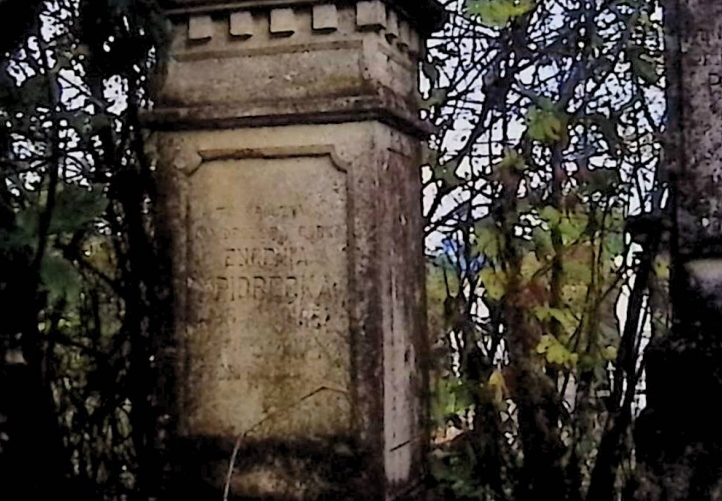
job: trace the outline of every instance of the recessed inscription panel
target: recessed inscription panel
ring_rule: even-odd
[[[349,325],[346,303],[348,274],[346,175],[332,163],[330,156],[206,162],[191,178],[189,190],[188,251],[188,322],[185,341],[189,379],[187,390],[189,432],[225,436],[253,431],[260,436],[343,433],[350,428],[349,381],[350,364]]]

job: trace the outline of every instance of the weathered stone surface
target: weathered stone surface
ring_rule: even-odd
[[[715,0],[683,0],[666,3],[667,44],[668,70],[668,142],[664,157],[675,187],[671,201],[676,220],[672,246],[672,281],[670,285],[674,318],[671,332],[652,340],[645,354],[647,406],[638,418],[635,428],[636,455],[640,473],[633,499],[641,501],[680,501],[684,500],[715,501],[722,499],[722,430],[718,424],[722,419],[722,411],[711,396],[722,393],[722,339],[719,334],[722,316],[722,142],[722,3]]]
[[[188,32],[188,39],[194,41],[210,39],[213,35],[213,23],[211,17],[207,15],[199,15],[189,17]]]
[[[356,18],[357,26],[362,29],[376,29],[381,30],[387,27],[387,13],[385,4],[380,0],[366,0],[357,3],[357,14]]]
[[[681,5],[676,21],[680,35],[679,60],[679,91],[677,105],[683,109],[679,131],[681,135],[675,145],[675,162],[679,167],[678,218],[682,253],[695,254],[707,254],[722,251],[722,118],[722,33],[722,3],[708,0],[685,0]]]
[[[172,58],[156,101],[153,127],[247,126],[317,122],[324,123],[375,118],[414,134],[423,129],[416,110],[417,64],[421,45],[418,33],[413,28],[415,19],[392,7],[384,8],[385,12],[394,12],[401,27],[400,36],[394,37],[396,25],[391,17],[390,32],[363,31],[358,25],[357,3],[336,4],[338,29],[313,30],[313,7],[293,0],[273,4],[274,9],[260,7],[264,1],[242,3],[231,12],[216,9],[226,4],[190,2],[186,7],[171,11],[174,22],[171,43]],[[189,41],[187,22],[189,9],[194,16],[212,14],[214,37]],[[286,17],[284,36],[271,33],[273,12],[284,7],[285,3],[293,4],[293,19]],[[234,20],[243,16],[246,22],[252,14],[253,28],[243,27],[246,36],[223,36],[225,30],[233,35],[237,26]]]
[[[266,425],[287,435],[302,437],[334,431],[343,432],[350,428],[348,315],[346,309],[347,281],[347,221],[346,176],[328,155],[322,157],[306,156],[292,150],[267,158],[236,158],[231,150],[205,162],[189,181],[189,196],[192,200],[187,217],[189,236],[189,300],[194,306],[187,324],[189,349],[195,353],[188,371],[193,389],[188,426],[204,434],[234,436],[252,428],[259,417],[283,410],[291,402],[308,396],[302,407]]]
[[[398,13],[393,10],[388,11],[387,26],[385,34],[388,41],[391,43],[399,36],[399,20]]]
[[[250,38],[254,33],[254,24],[252,15],[250,11],[230,12],[230,27],[229,31],[232,36]]]
[[[272,9],[270,15],[270,32],[272,35],[291,36],[296,32],[297,28],[296,24],[297,20],[296,14],[292,8],[280,8],[276,9]]]
[[[338,12],[336,5],[332,4],[325,4],[313,6],[313,29],[321,31],[333,31],[337,29],[339,25]]]
[[[168,14],[185,15],[195,12],[224,12],[233,8],[258,9],[266,9],[272,6],[282,5],[306,7],[310,5],[329,3],[334,4],[354,4],[353,0],[336,1],[330,0],[284,0],[277,2],[272,0],[159,0],[160,4],[165,7]],[[433,0],[381,0],[387,5],[391,6],[405,17],[411,19],[417,31],[425,37],[429,35],[435,30],[439,29],[444,20],[445,15],[444,10],[439,3]]]
[[[354,474],[359,483],[375,468],[390,480],[388,487],[402,490],[423,471],[424,428],[423,375],[418,368],[424,354],[421,266],[422,243],[417,172],[410,166],[419,161],[418,142],[376,121],[335,125],[165,133],[158,140],[162,163],[172,167],[161,174],[167,216],[175,234],[176,320],[185,327],[180,331],[180,435],[221,441],[219,464],[227,464],[232,442],[242,434],[257,444],[311,440],[361,442],[352,456],[366,465]],[[317,486],[302,483],[307,470],[298,466],[297,490],[312,499]],[[209,483],[223,483],[221,466]],[[365,491],[359,499],[374,499],[382,494]],[[383,490],[384,482],[372,485]]]
[[[174,2],[172,57],[149,124],[154,129],[159,157],[158,182],[165,229],[172,249],[178,421],[178,458],[182,490],[215,497],[227,484],[231,494],[247,499],[372,500],[411,498],[425,476],[426,406],[423,235],[419,170],[421,137],[428,132],[416,113],[417,56],[421,47],[415,20],[393,2],[288,2]],[[202,38],[190,39],[189,17],[210,16],[212,26],[205,25]],[[406,35],[386,34],[383,25],[396,30],[400,22]],[[231,476],[226,476],[234,448],[237,453]],[[387,24],[387,12],[395,12],[396,23]]]

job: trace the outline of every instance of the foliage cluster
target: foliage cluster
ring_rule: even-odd
[[[659,166],[664,105],[660,5],[650,0],[449,0],[450,21],[431,43],[423,68],[428,88],[422,106],[437,129],[425,157],[426,223],[430,248],[429,295],[437,358],[434,417],[440,434],[433,457],[440,495],[449,500],[609,501],[633,495],[635,468],[632,428],[644,386],[643,347],[667,330],[663,224],[668,184]],[[149,380],[168,388],[161,369],[164,317],[162,242],[155,233],[152,164],[146,156],[139,112],[146,105],[151,65],[162,58],[162,21],[153,0],[0,0],[0,303],[10,314],[0,326],[0,470],[8,480],[4,492],[18,492],[22,499],[150,499],[161,495],[164,464],[163,431],[170,423],[163,396],[149,389]]]
[[[0,73],[0,301],[6,314],[0,329],[0,463],[4,495],[21,499],[126,499],[157,496],[162,450],[158,448],[158,429],[165,413],[147,382],[159,378],[156,357],[160,316],[162,265],[153,233],[153,188],[150,176],[151,164],[145,155],[139,112],[145,105],[150,71],[159,47],[162,21],[153,0],[60,0],[32,1],[4,0],[0,5],[1,60]]]
[[[425,158],[426,220],[430,248],[429,293],[433,332],[438,354],[434,413],[440,433],[434,453],[436,479],[444,499],[610,501],[633,495],[635,488],[633,422],[644,401],[644,346],[667,330],[665,255],[662,228],[668,186],[659,164],[664,107],[663,42],[660,5],[651,0],[470,0],[449,2],[450,22],[432,43],[423,67],[428,86],[422,106],[438,128]]]

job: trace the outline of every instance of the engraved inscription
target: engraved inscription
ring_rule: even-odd
[[[710,73],[708,81],[710,86],[719,86],[722,82],[722,78],[720,74],[716,73]]]
[[[338,388],[341,392],[314,395],[313,413],[293,413],[268,424],[269,430],[283,430],[283,434],[324,432],[350,423],[348,401],[340,394],[348,387],[350,350],[348,341],[347,286],[348,281],[346,176],[326,157],[216,161],[205,164],[191,177],[188,273],[196,287],[189,287],[190,327],[186,342],[191,355],[194,384],[203,395],[194,408],[194,418],[205,431],[239,433],[264,416],[322,388]]]
[[[680,178],[677,214],[681,241],[691,244],[710,239],[718,239],[722,231],[722,220],[717,202],[722,194],[719,182],[722,178],[722,136],[719,129],[719,116],[722,111],[722,4],[718,2],[687,0],[688,8],[684,9],[682,19],[680,56],[681,68],[679,74],[673,77],[681,79],[681,95],[685,112],[680,116],[684,122],[680,126],[681,138],[684,142],[684,159],[678,159],[679,167],[684,173]],[[674,154],[680,155],[679,148],[675,148]]]

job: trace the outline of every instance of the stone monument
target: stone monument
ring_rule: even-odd
[[[719,332],[722,324],[722,3],[717,0],[674,0],[665,3],[668,110],[665,162],[671,186],[670,201],[674,222],[671,238],[672,268],[671,295],[674,312],[674,324],[670,333],[653,340],[646,352],[647,407],[640,416],[636,424],[637,461],[646,468],[633,499],[641,501],[680,501],[690,499],[709,501],[722,499],[722,409],[715,399],[722,391],[722,339]]]
[[[417,114],[418,63],[425,37],[439,27],[444,12],[434,0],[361,1],[305,0],[169,0],[164,3],[172,26],[167,67],[148,124],[154,132],[159,161],[157,170],[163,225],[172,257],[174,399],[178,444],[174,457],[182,492],[198,499],[236,499],[303,500],[364,500],[415,499],[420,497],[427,443],[423,235],[419,168],[421,141],[429,131]]]

